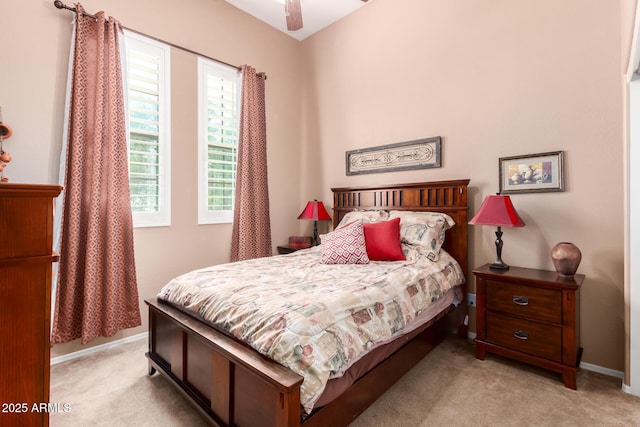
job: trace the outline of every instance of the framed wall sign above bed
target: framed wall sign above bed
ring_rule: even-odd
[[[441,136],[427,138],[375,147],[346,151],[346,175],[351,175],[398,171],[441,167]]]

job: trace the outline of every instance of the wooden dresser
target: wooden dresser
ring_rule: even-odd
[[[61,192],[61,186],[16,184],[0,183],[0,235],[2,239],[0,246],[0,405],[0,426],[48,426],[49,420],[46,404],[49,400],[50,340],[51,288],[52,264],[59,258],[52,252],[53,232],[53,201]]]
[[[473,271],[476,279],[477,319],[476,358],[483,360],[487,351],[561,373],[566,387],[576,389],[576,376],[582,353],[580,345],[579,292],[584,279],[583,275],[564,277],[550,271],[513,267],[506,271],[491,270],[488,264]]]

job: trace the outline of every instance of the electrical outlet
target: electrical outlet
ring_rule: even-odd
[[[471,307],[476,307],[476,294],[468,293],[467,296],[467,305]]]

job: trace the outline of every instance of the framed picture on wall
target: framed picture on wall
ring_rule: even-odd
[[[351,175],[386,172],[390,172],[441,167],[441,136],[433,137],[381,146],[348,151],[345,153],[346,161],[346,175]]]
[[[499,188],[501,194],[531,193],[548,192],[560,192],[564,191],[564,151],[557,151],[553,152],[548,152],[499,158]]]

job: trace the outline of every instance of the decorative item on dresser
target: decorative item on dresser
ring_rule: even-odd
[[[582,259],[582,255],[580,249],[575,244],[568,242],[561,242],[552,247],[551,256],[554,267],[559,274],[565,276],[573,276],[576,272]]]
[[[4,237],[0,250],[0,323],[2,330],[0,337],[0,395],[3,406],[0,415],[0,426],[47,426],[49,422],[47,411],[33,411],[33,405],[47,404],[49,400],[50,331],[52,263],[58,261],[58,256],[52,252],[53,234],[53,200],[63,189],[59,186],[16,184],[0,184],[0,232]]]
[[[544,368],[561,374],[566,387],[576,390],[576,374],[581,360],[579,306],[581,288],[585,275],[577,275],[570,277],[563,276],[551,271],[513,267],[508,271],[492,270],[488,264],[475,270],[477,307],[477,318],[476,357],[484,361],[486,351]]]
[[[2,116],[2,112],[0,107],[0,182],[3,183],[8,182],[8,178],[4,177],[4,169],[8,163],[12,160],[12,156],[4,150],[3,141],[9,139],[12,134],[12,129],[7,124],[3,123]]]
[[[487,196],[476,214],[469,222],[469,224],[478,225],[490,225],[497,226],[496,237],[495,241],[497,256],[496,261],[489,267],[495,270],[508,270],[509,266],[504,263],[501,258],[503,243],[501,238],[503,233],[500,227],[524,227],[525,223],[520,217],[514,207],[509,196],[505,196],[499,194]]]

